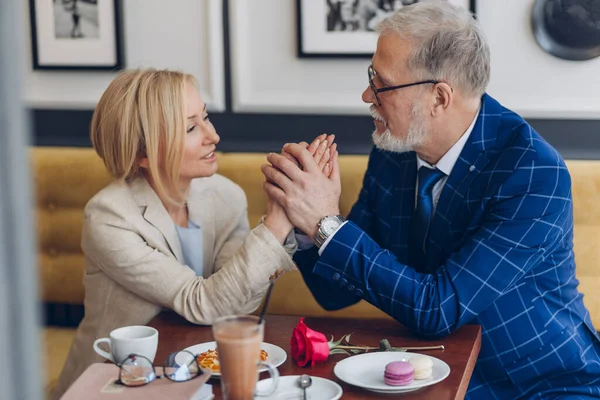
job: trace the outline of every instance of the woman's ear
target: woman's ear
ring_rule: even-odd
[[[149,162],[147,157],[144,157],[140,159],[138,164],[139,164],[140,167],[144,169],[149,169]]]

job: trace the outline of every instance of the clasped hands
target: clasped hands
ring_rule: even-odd
[[[313,240],[318,230],[318,224],[322,218],[326,216],[339,214],[339,200],[341,192],[340,174],[337,147],[334,142],[334,136],[324,134],[317,137],[310,145],[306,142],[296,143],[289,143],[283,146],[282,154],[270,153],[267,157],[268,164],[262,165],[261,169],[265,177],[264,190],[268,197],[267,213],[264,224],[282,243],[294,226]]]

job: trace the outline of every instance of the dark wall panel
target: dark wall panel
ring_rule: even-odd
[[[284,143],[309,140],[321,133],[335,133],[341,154],[367,154],[371,146],[372,119],[367,116],[282,115],[278,114],[251,114],[211,113],[211,119],[222,139],[218,150],[232,152],[236,151],[257,152],[278,151]],[[562,120],[532,119],[528,121],[537,131],[560,151],[564,158],[600,159],[600,120]],[[92,110],[39,110],[32,110],[35,131],[34,144],[42,146],[90,146],[89,127],[92,115]]]

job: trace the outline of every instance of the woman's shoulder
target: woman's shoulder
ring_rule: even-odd
[[[112,213],[118,212],[119,209],[128,212],[137,206],[131,190],[130,184],[123,180],[115,180],[107,186],[102,189],[91,198],[86,205],[84,211],[85,217],[98,212],[102,213],[108,211]]]
[[[239,206],[246,207],[246,197],[245,193],[241,187],[230,179],[218,174],[215,174],[210,177],[205,178],[193,179],[190,190],[195,192],[195,194],[201,194],[205,195],[209,194],[218,199],[219,201],[231,206]]]

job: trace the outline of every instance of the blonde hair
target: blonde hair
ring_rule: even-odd
[[[107,169],[115,178],[128,180],[144,174],[138,162],[147,156],[149,176],[159,197],[175,204],[182,204],[185,200],[182,193],[175,197],[170,193],[176,193],[184,145],[186,120],[184,97],[185,84],[190,83],[197,86],[197,82],[193,76],[176,71],[148,69],[122,71],[111,83],[102,96],[95,110],[91,125],[91,141],[96,152],[102,159]]]

